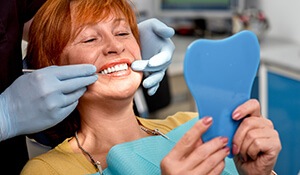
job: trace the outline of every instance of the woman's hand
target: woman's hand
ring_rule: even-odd
[[[237,168],[240,174],[263,175],[270,175],[273,168],[276,162],[279,153],[281,149],[281,145],[278,133],[274,128],[273,123],[269,120],[261,116],[260,109],[260,105],[258,101],[252,99],[239,106],[233,113],[233,120],[239,120],[244,118],[237,130],[233,139],[233,154],[235,154],[234,160]]]
[[[161,165],[161,170],[163,175],[177,175],[187,174],[191,175],[196,174],[220,174],[223,170],[225,165],[224,158],[229,154],[230,150],[226,145],[229,139],[222,137],[218,137],[211,140],[205,143],[202,142],[201,137],[203,133],[205,133],[212,123],[212,117],[205,117],[197,122],[179,141],[166,157],[162,160]]]

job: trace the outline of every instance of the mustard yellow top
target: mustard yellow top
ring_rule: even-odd
[[[44,174],[53,175],[68,175],[66,174],[75,175],[92,174],[97,172],[97,171],[93,164],[81,153],[75,153],[70,146],[68,141],[72,138],[68,138],[56,147],[48,152],[34,158],[30,159],[22,170],[21,175],[36,175],[34,174],[40,175]],[[142,125],[150,129],[159,129],[163,133],[167,133],[173,129],[190,120],[198,115],[198,113],[186,112],[179,112],[174,115],[168,117],[165,119],[151,119],[137,118]]]

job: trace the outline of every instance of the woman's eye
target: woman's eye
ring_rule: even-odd
[[[96,38],[91,38],[83,41],[84,43],[88,43],[92,42],[96,40]]]
[[[129,32],[121,32],[116,35],[120,36],[126,36],[130,34]]]

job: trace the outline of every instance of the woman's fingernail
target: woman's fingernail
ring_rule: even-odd
[[[238,146],[235,144],[233,144],[232,147],[232,152],[234,155],[238,154],[239,150],[238,151]]]
[[[234,112],[233,115],[232,119],[233,118],[235,120],[236,120],[240,119],[240,115],[242,115],[238,112]]]
[[[243,157],[242,155],[242,160],[244,163],[247,162],[247,157]]]
[[[212,122],[212,117],[206,117],[204,118],[203,119],[203,123],[206,125],[210,125]]]
[[[230,152],[230,148],[229,147],[225,147],[223,148],[227,154],[228,156]]]
[[[221,142],[225,144],[225,146],[228,142],[228,138],[226,137],[220,137]]]

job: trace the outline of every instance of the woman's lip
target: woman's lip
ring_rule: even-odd
[[[128,59],[121,59],[119,60],[113,61],[109,63],[104,65],[101,67],[99,72],[100,72],[111,67],[114,67],[115,65],[122,64],[126,63],[128,66],[129,68],[131,65],[131,61]]]

